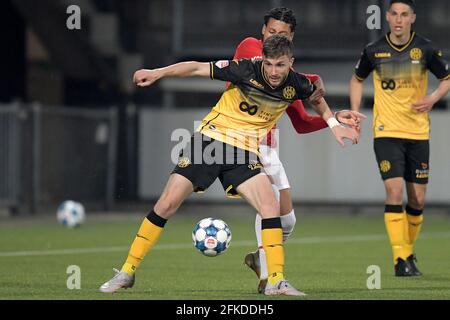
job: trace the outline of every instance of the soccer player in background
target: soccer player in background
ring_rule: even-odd
[[[375,91],[373,128],[374,140],[374,150],[386,192],[384,219],[393,254],[395,276],[420,276],[421,274],[415,263],[414,245],[421,229],[429,171],[429,133],[430,129],[429,114],[436,102],[449,92],[450,76],[448,63],[444,61],[441,51],[436,49],[430,41],[411,30],[416,18],[414,0],[391,0],[386,17],[390,30],[386,35],[365,47],[350,82],[351,109],[356,111],[360,109],[363,87],[362,81],[374,70],[373,78]],[[441,81],[438,87],[431,95],[427,95],[428,69]],[[403,208],[404,180],[406,185],[407,199],[407,207]]]
[[[287,239],[293,231],[296,223],[296,218],[293,206],[289,182],[284,168],[278,156],[276,136],[269,132],[266,138],[261,142],[260,149],[261,153],[260,159],[264,167],[263,169],[270,177],[275,194],[280,204],[280,215],[283,232],[283,242]],[[293,41],[296,24],[296,17],[291,9],[283,7],[278,7],[270,10],[264,17],[264,23],[261,30],[262,40],[251,37],[245,38],[238,46],[234,55],[234,59],[261,59],[263,43],[270,36],[276,34],[285,36]],[[307,113],[301,100],[295,100],[286,110],[289,117],[297,133],[301,134],[315,132],[329,126],[320,116],[312,116]],[[267,280],[267,270],[264,251],[261,236],[261,216],[257,213],[255,221],[255,230],[258,246],[257,250],[246,255],[244,261],[256,274],[259,279],[258,292],[263,293]],[[340,122],[359,129],[360,121],[366,117],[358,112],[343,110],[335,113],[336,119]],[[315,74],[303,74],[318,88],[308,100],[312,101],[319,100],[323,97],[325,91],[321,78]]]
[[[206,117],[191,139],[191,143],[180,153],[180,161],[171,174],[163,192],[153,209],[144,219],[132,244],[127,258],[120,272],[100,287],[100,291],[112,293],[122,288],[133,287],[136,271],[146,254],[159,238],[167,221],[192,192],[204,191],[219,177],[225,190],[235,188],[238,193],[262,215],[262,243],[266,253],[268,272],[268,280],[264,293],[268,295],[289,295],[300,296],[304,294],[290,285],[284,277],[284,254],[279,206],[272,189],[269,178],[264,174],[260,174],[262,165],[258,162],[258,150],[259,142],[273,126],[288,106],[295,100],[308,98],[314,90],[313,84],[305,77],[291,70],[293,62],[293,44],[287,37],[274,35],[263,44],[263,61],[239,60],[229,61],[225,60],[207,63],[193,62],[184,62],[161,68],[150,70],[146,69],[138,70],[134,76],[134,82],[140,87],[149,86],[162,77],[180,77],[199,76],[231,82],[233,84],[227,88],[216,105]],[[357,130],[337,125],[331,129],[340,145],[344,145],[343,139],[347,138],[356,143],[358,136]],[[314,110],[326,120],[334,117],[323,97],[319,102],[313,104]]]

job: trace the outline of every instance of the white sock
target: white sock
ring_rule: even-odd
[[[281,218],[281,222],[283,233],[283,242],[285,242],[293,231],[296,223],[296,217],[293,209],[292,211],[287,214],[280,217]]]
[[[257,214],[255,220],[255,230],[258,246],[261,273],[260,274],[260,279],[267,279],[268,277],[267,263],[266,259],[265,250],[263,249],[262,242],[262,234],[261,225],[262,219],[260,214]]]

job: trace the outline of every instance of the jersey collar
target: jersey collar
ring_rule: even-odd
[[[410,36],[410,38],[406,44],[399,48],[399,47],[392,43],[389,37],[390,33],[390,32],[385,35],[386,40],[390,47],[399,52],[401,52],[407,48],[412,42],[415,36],[415,32],[412,32]]]

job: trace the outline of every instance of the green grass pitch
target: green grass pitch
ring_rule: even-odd
[[[89,218],[81,228],[70,230],[59,225],[52,219],[37,219],[33,222],[17,220],[8,221],[0,223],[0,299],[152,299],[177,300],[190,299],[247,300],[298,299],[290,297],[266,297],[256,293],[257,278],[243,263],[244,254],[255,248],[252,215],[247,213],[241,217],[235,215],[217,217],[223,219],[229,224],[233,236],[230,248],[222,255],[212,258],[204,257],[195,250],[191,242],[191,232],[194,225],[200,219],[211,215],[183,215],[182,208],[180,213],[169,221],[162,236],[156,246],[146,257],[137,274],[136,283],[133,288],[113,294],[98,293],[98,287],[112,276],[112,267],[120,268],[125,259],[131,242],[142,218],[132,217],[112,220],[110,216]],[[309,295],[305,299],[450,299],[450,217],[434,215],[426,218],[416,249],[419,260],[418,265],[425,276],[414,278],[394,278],[391,251],[385,232],[382,214],[378,216],[302,215],[297,216],[297,227],[285,246],[287,279],[295,286]],[[367,268],[372,265],[380,266],[381,273],[381,289],[369,290],[366,285],[368,276]],[[68,290],[67,281],[69,276],[66,272],[69,265],[78,265],[81,271],[81,289]]]

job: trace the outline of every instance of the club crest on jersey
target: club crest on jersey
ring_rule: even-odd
[[[294,87],[290,86],[288,86],[283,89],[283,97],[286,99],[292,99],[296,95],[296,91]]]
[[[380,163],[380,171],[384,173],[388,172],[391,168],[391,165],[389,161],[387,160],[382,160]]]
[[[412,48],[410,52],[410,58],[413,60],[419,60],[421,59],[423,54],[422,55],[422,50],[419,48]]]
[[[220,69],[224,68],[228,66],[229,66],[229,61],[227,60],[220,60],[216,62],[215,65]]]
[[[191,164],[190,159],[187,157],[182,157],[184,158],[180,158],[178,163],[178,167],[183,168],[185,168]]]

